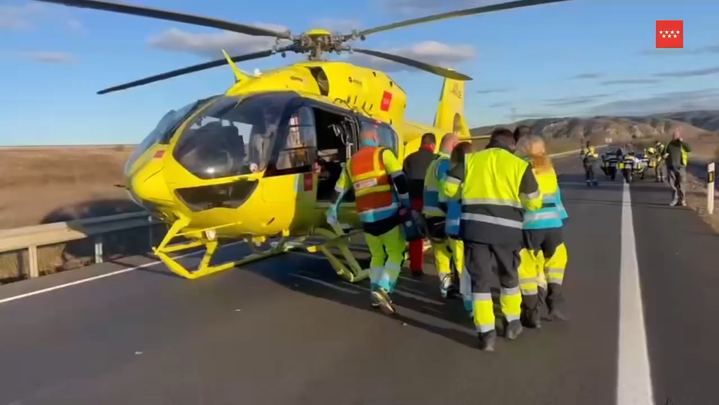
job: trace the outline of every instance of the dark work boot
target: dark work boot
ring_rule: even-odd
[[[523,296],[522,308],[522,312],[520,318],[521,324],[525,327],[532,329],[539,328],[541,327],[540,323],[539,304],[539,298],[538,293],[534,295],[529,295]]]
[[[548,320],[552,321],[557,320],[562,321],[566,321],[568,320],[566,316],[564,308],[565,300],[561,290],[561,285],[549,283],[549,291],[547,297],[547,304],[549,312]]]
[[[522,333],[523,329],[521,322],[518,320],[512,320],[507,324],[505,332],[505,337],[510,340],[514,340]]]
[[[377,304],[377,305],[382,312],[388,315],[394,315],[396,312],[389,295],[387,291],[380,287],[375,291],[371,293],[373,304]]]
[[[478,335],[478,339],[479,343],[478,346],[480,350],[484,351],[491,352],[495,351],[496,331],[492,329],[492,331],[480,333]]]

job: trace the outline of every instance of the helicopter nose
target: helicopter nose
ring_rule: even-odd
[[[155,207],[160,206],[170,207],[174,205],[174,201],[166,184],[164,173],[164,166],[153,161],[140,168],[127,178],[128,190],[133,200],[138,204],[151,211],[156,211]]]

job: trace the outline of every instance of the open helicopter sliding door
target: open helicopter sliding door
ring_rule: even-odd
[[[313,103],[313,109],[315,116],[318,136],[316,170],[317,168],[317,191],[315,207],[316,214],[324,216],[334,194],[335,186],[341,175],[349,158],[356,152],[359,134],[359,123],[354,115],[345,109],[321,103]],[[342,199],[340,207],[340,219],[344,222],[353,222],[357,219],[354,210],[354,195],[351,189]]]

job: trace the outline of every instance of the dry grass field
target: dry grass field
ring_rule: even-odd
[[[17,227],[124,212],[137,209],[128,198],[124,189],[114,186],[123,183],[123,170],[125,162],[132,152],[132,147],[118,146],[94,146],[92,147],[50,147],[0,148],[0,171],[3,175],[0,179],[0,229]]]
[[[125,162],[132,152],[133,146],[93,146],[89,147],[34,147],[0,148],[0,171],[4,174],[0,179],[0,229],[19,227],[134,211],[139,209],[128,197],[124,189],[114,186],[123,183],[123,170]],[[81,266],[91,258],[93,253],[92,241],[80,241],[66,244],[38,248],[39,270],[44,274]],[[28,271],[26,251],[0,254],[0,282],[21,279]]]

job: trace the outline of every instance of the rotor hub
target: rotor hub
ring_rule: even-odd
[[[308,54],[308,59],[314,61],[323,60],[324,53],[330,53],[334,52],[338,54],[347,48],[345,44],[348,38],[344,35],[333,33],[325,29],[311,29],[299,35],[293,36],[293,44],[289,46],[289,50],[293,51],[297,53]]]

